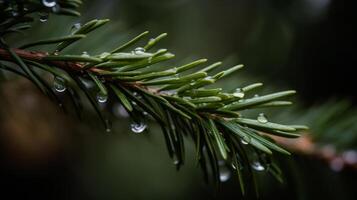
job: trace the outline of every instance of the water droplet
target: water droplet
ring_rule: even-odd
[[[357,151],[353,150],[349,150],[345,152],[342,155],[343,158],[345,162],[352,165],[357,164]]]
[[[105,121],[106,132],[109,133],[110,133],[112,129],[111,130],[112,125],[111,121],[107,119]]]
[[[240,98],[243,98],[245,94],[244,93],[242,89],[241,88],[237,88],[235,92],[234,91],[233,96]]]
[[[335,158],[331,161],[330,161],[329,165],[332,170],[336,172],[337,172],[341,171],[344,167],[344,162],[342,158],[338,157]]]
[[[174,165],[178,165],[180,162],[176,154],[174,154],[172,160],[173,158],[173,163]]]
[[[108,96],[107,95],[102,93],[103,92],[98,92],[97,97],[96,95],[97,100],[99,103],[103,103],[107,102],[108,98]]]
[[[148,114],[145,110],[142,114],[145,116],[149,115]]]
[[[235,170],[237,169],[236,165],[233,163],[231,163],[231,167]]]
[[[208,76],[203,79],[205,80],[212,80],[213,79],[212,76]]]
[[[12,16],[15,17],[19,15],[20,14],[16,11],[11,11]]]
[[[52,7],[56,6],[57,2],[56,0],[42,0],[42,4],[47,7]]]
[[[138,47],[134,49],[134,54],[139,55],[145,53],[145,49],[141,47]]]
[[[60,92],[64,92],[66,89],[66,84],[64,79],[60,77],[56,77],[54,78],[53,89],[54,87],[55,91]]]
[[[252,97],[255,98],[260,97],[258,96],[260,95],[256,94]]]
[[[226,165],[224,161],[220,160],[218,164],[219,164],[219,174],[220,172],[219,177],[221,182],[225,182],[229,180],[231,176],[231,172]]]
[[[111,55],[111,54],[107,52],[104,52],[102,53],[98,56],[102,59],[106,58],[107,56]]]
[[[142,133],[147,127],[147,125],[146,124],[142,122],[138,123],[135,122],[131,124],[131,130],[135,133]]]
[[[90,57],[90,55],[85,51],[83,51],[81,55],[83,57]]]
[[[80,29],[81,27],[81,23],[77,23],[73,24],[71,28],[71,32],[73,33]]]
[[[260,113],[257,118],[257,121],[261,123],[267,123],[268,121],[268,120],[264,113]]]
[[[39,15],[39,21],[42,22],[46,22],[48,20],[49,14],[44,12],[41,12],[37,15]]]
[[[240,140],[242,144],[247,145],[250,143],[242,138]]]
[[[251,163],[251,166],[254,170],[259,171],[264,171],[266,169],[259,161],[255,161]]]

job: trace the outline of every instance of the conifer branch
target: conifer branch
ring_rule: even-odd
[[[252,173],[252,168],[258,171],[266,170],[281,180],[281,172],[267,157],[275,151],[281,153],[289,155],[290,153],[276,144],[267,135],[275,135],[291,138],[299,137],[298,130],[306,130],[305,126],[284,125],[270,122],[262,113],[255,119],[248,119],[241,116],[240,111],[265,107],[289,106],[290,102],[278,100],[296,94],[293,90],[274,93],[261,96],[247,97],[251,91],[263,85],[258,83],[238,88],[234,91],[226,91],[221,88],[211,87],[215,82],[241,69],[244,65],[238,65],[216,73],[212,73],[221,63],[215,63],[201,68],[208,60],[203,58],[181,66],[164,68],[154,65],[171,59],[175,56],[164,49],[152,50],[160,40],[168,35],[165,33],[149,40],[145,46],[132,48],[140,40],[147,35],[147,31],[114,49],[98,55],[87,55],[63,54],[62,50],[85,37],[91,32],[106,24],[109,20],[93,20],[80,27],[67,36],[36,41],[23,45],[19,48],[15,48],[8,44],[3,36],[14,26],[25,21],[29,14],[39,12],[73,15],[79,15],[75,9],[82,3],[78,0],[46,1],[22,1],[18,5],[24,8],[30,5],[31,9],[22,9],[19,16],[12,16],[1,22],[0,70],[17,72],[33,82],[49,97],[56,99],[56,94],[53,93],[51,84],[45,81],[35,69],[37,68],[53,75],[53,88],[59,93],[68,91],[79,113],[81,109],[78,93],[83,93],[94,108],[107,130],[110,130],[109,123],[103,116],[97,105],[106,101],[112,93],[131,116],[135,122],[132,127],[133,131],[138,133],[144,131],[147,125],[142,123],[141,119],[150,118],[159,124],[162,130],[166,144],[168,153],[178,169],[183,165],[185,159],[184,136],[190,136],[195,142],[197,154],[197,161],[206,175],[210,174],[215,185],[220,185],[220,170],[222,163],[235,172],[241,185],[241,191],[245,193],[245,184],[253,184]],[[56,45],[56,52],[45,52],[25,50],[25,48],[33,48],[40,45]],[[97,97],[93,96],[82,80],[91,81],[96,85]],[[0,7],[6,13],[13,8],[6,3]],[[48,5],[53,7],[60,5],[59,9],[48,9]],[[46,4],[54,1],[56,5]]]

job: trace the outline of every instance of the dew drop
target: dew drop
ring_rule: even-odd
[[[138,122],[134,122],[129,126],[131,126],[131,130],[135,133],[142,133],[147,127],[147,126],[145,123],[141,122],[137,123]]]
[[[97,97],[96,95],[97,100],[99,103],[103,103],[107,102],[108,98],[108,96],[107,95],[102,93],[103,92],[98,92]]]
[[[256,161],[252,162],[251,166],[254,170],[259,171],[264,171],[266,169],[259,161]]]
[[[145,116],[149,115],[148,114],[145,110],[142,114]]]
[[[231,167],[235,170],[237,169],[236,165],[233,163],[231,163]]]
[[[16,11],[11,11],[11,15],[14,17],[18,16],[20,14]]]
[[[212,76],[208,76],[203,79],[205,80],[212,80],[213,79]]]
[[[174,165],[178,165],[180,162],[176,154],[174,155],[173,156],[173,163]]]
[[[257,118],[257,121],[261,123],[267,123],[268,121],[268,120],[264,113],[260,113]]]
[[[107,134],[108,133],[110,133],[112,129],[110,128],[112,128],[112,124],[110,120],[106,119],[105,122],[105,126]]]
[[[55,91],[60,92],[60,93],[65,91],[67,88],[66,89],[66,84],[64,79],[60,77],[56,77],[54,78],[53,89],[54,87]]]
[[[254,98],[258,98],[259,96],[260,95],[256,94],[252,97]]]
[[[219,178],[221,182],[225,182],[229,180],[231,176],[231,172],[225,164],[225,162],[221,160],[218,164],[219,164]]]
[[[91,56],[87,53],[89,52],[83,51],[81,55],[83,57],[89,57]]]
[[[242,144],[247,145],[250,143],[245,140],[241,138],[240,140]]]
[[[104,59],[108,56],[111,55],[111,54],[107,52],[104,52],[100,54],[99,57],[99,58]]]
[[[49,16],[48,13],[43,13],[39,14],[39,21],[43,23],[46,22],[47,22]]]
[[[138,47],[134,49],[134,54],[139,55],[145,53],[145,49],[141,47]]]
[[[245,94],[244,93],[242,89],[241,88],[237,88],[235,92],[234,91],[233,96],[240,98],[243,98]]]
[[[56,0],[42,0],[42,4],[47,7],[52,7],[56,6],[57,3]]]

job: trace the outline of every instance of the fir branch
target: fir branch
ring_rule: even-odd
[[[273,106],[285,106],[291,103],[286,101],[276,101],[296,93],[292,90],[274,93],[258,97],[245,98],[245,94],[263,84],[257,83],[242,87],[233,92],[223,91],[225,89],[210,87],[217,81],[241,69],[244,65],[237,65],[214,74],[210,73],[223,63],[217,62],[200,69],[206,63],[208,59],[200,59],[184,65],[175,67],[168,67],[164,70],[154,65],[175,57],[165,49],[150,52],[167,34],[162,34],[155,38],[149,40],[144,47],[137,47],[131,51],[124,52],[149,33],[142,33],[131,40],[110,51],[91,56],[87,54],[78,55],[70,54],[62,55],[61,50],[70,45],[75,45],[75,42],[108,22],[108,20],[93,20],[80,27],[70,35],[55,39],[46,39],[25,45],[20,48],[9,47],[3,37],[0,52],[0,62],[11,62],[20,68],[15,71],[22,70],[28,79],[35,83],[47,95],[52,94],[47,84],[39,78],[32,68],[37,67],[54,75],[55,88],[59,93],[69,89],[73,95],[81,92],[85,95],[97,113],[107,130],[110,130],[109,124],[98,107],[98,103],[106,102],[110,93],[114,94],[127,110],[135,121],[148,117],[146,113],[160,125],[163,132],[169,155],[179,169],[185,161],[184,135],[190,135],[196,144],[197,158],[205,174],[212,172],[212,181],[218,186],[220,182],[220,165],[222,161],[233,170],[237,172],[242,191],[245,194],[243,175],[248,174],[251,178],[252,170],[243,170],[243,168],[252,165],[261,165],[259,169],[268,169],[273,173],[267,163],[259,161],[275,151],[285,154],[290,153],[263,136],[262,133],[287,137],[298,136],[297,132],[300,127],[269,122],[260,114],[256,120],[243,118],[240,114],[241,110]],[[48,11],[60,14],[77,15],[77,11],[71,9],[80,5],[80,0],[56,1],[62,7],[60,11],[54,10]],[[58,45],[54,53],[24,50],[25,47],[34,47],[40,45]],[[98,93],[94,98],[83,83],[82,79],[91,79],[96,85]],[[19,17],[9,17],[10,22],[5,22],[1,25],[4,29],[0,33],[8,31]],[[32,9],[31,12],[23,11],[21,17],[26,17],[28,13],[46,10],[49,5],[40,5],[33,3],[37,9]],[[133,132],[143,132],[147,126],[141,123],[133,124]],[[23,1],[29,4],[33,1]],[[7,70],[8,66],[0,68]]]

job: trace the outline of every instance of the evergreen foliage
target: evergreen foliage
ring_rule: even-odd
[[[99,105],[106,102],[110,96],[115,96],[117,101],[121,103],[134,121],[132,128],[134,132],[143,132],[147,125],[141,122],[148,117],[160,125],[166,143],[168,154],[174,161],[178,170],[185,162],[184,136],[190,137],[195,141],[197,160],[204,173],[206,181],[212,180],[217,187],[220,182],[220,167],[222,163],[232,170],[236,172],[243,194],[247,192],[247,185],[254,185],[253,169],[260,171],[267,170],[281,181],[281,171],[271,160],[270,155],[274,152],[290,155],[290,153],[276,144],[268,135],[292,138],[300,137],[298,131],[308,129],[304,125],[285,125],[273,122],[269,122],[263,113],[259,114],[255,119],[246,118],[239,113],[244,110],[291,105],[290,101],[281,100],[296,93],[292,90],[245,98],[247,94],[262,86],[262,83],[255,83],[230,91],[214,87],[215,82],[238,71],[244,65],[237,65],[223,71],[216,71],[222,62],[206,64],[208,59],[200,59],[181,66],[158,67],[157,63],[162,63],[175,57],[166,49],[153,50],[162,39],[166,37],[166,33],[150,39],[143,48],[136,46],[137,42],[144,39],[150,32],[145,31],[126,43],[97,55],[62,53],[64,49],[82,39],[90,36],[96,30],[110,21],[106,19],[94,19],[81,26],[74,25],[71,34],[56,38],[46,38],[17,47],[7,43],[6,36],[31,28],[31,22],[36,19],[36,15],[40,15],[39,19],[45,21],[49,14],[79,16],[77,9],[81,4],[81,0],[48,0],[36,1],[32,0],[16,1],[0,1],[0,36],[1,40],[0,57],[0,69],[4,72],[9,71],[28,79],[36,85],[41,91],[55,102],[60,103],[58,93],[69,95],[79,117],[83,107],[81,98],[83,94],[95,110],[106,129],[110,131],[110,122],[104,117]],[[44,45],[55,45],[55,51],[39,51],[35,48]],[[96,95],[85,85],[89,81],[96,85]],[[54,75],[50,81],[45,78],[48,74]]]

